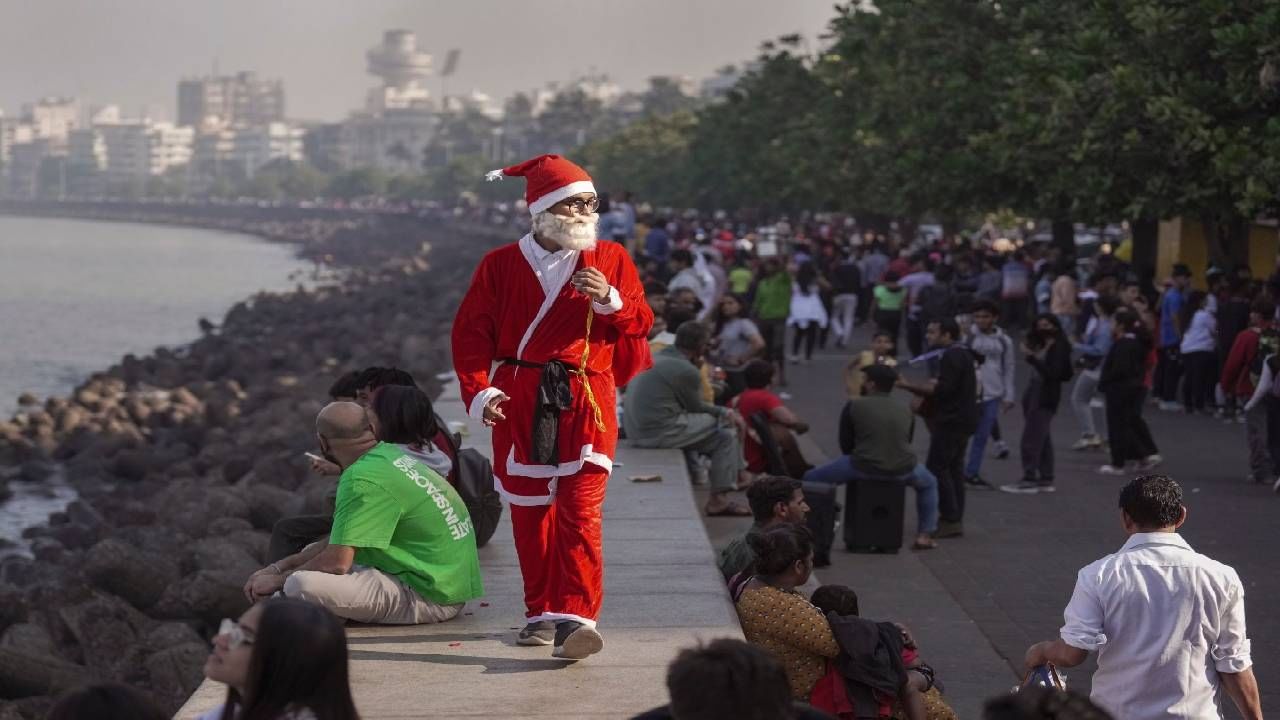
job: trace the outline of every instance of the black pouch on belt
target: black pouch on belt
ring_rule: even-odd
[[[532,428],[532,460],[534,464],[545,465],[559,465],[558,439],[559,423],[561,412],[570,408],[572,400],[569,378],[570,374],[568,367],[562,362],[553,360],[543,365],[538,392],[538,398],[534,413]]]

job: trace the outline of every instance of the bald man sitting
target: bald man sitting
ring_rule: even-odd
[[[254,603],[281,591],[285,595],[323,605],[341,617],[364,623],[395,624],[439,623],[458,616],[465,602],[483,594],[473,528],[466,506],[451,485],[437,473],[395,445],[378,442],[362,406],[349,402],[334,402],[322,409],[316,422],[319,445],[325,457],[342,468],[331,532],[327,542],[318,542],[251,575],[245,586],[246,596]]]

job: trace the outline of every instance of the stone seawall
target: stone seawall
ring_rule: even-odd
[[[233,306],[219,323],[201,319],[202,337],[185,347],[129,357],[84,381],[68,398],[28,399],[14,418],[0,422],[0,477],[11,483],[41,483],[60,470],[80,495],[65,511],[27,532],[35,559],[11,557],[0,562],[0,720],[43,717],[53,695],[91,679],[125,681],[147,691],[172,711],[198,686],[209,639],[219,619],[236,616],[247,606],[240,590],[247,575],[262,564],[270,527],[280,516],[320,510],[330,481],[311,476],[302,452],[314,449],[313,420],[333,379],[345,370],[378,364],[407,368],[433,396],[440,386],[436,375],[450,370],[448,334],[454,312],[479,256],[518,232],[409,214],[328,209],[129,203],[0,203],[0,213],[186,225],[249,233],[298,245],[300,255],[315,260],[328,281],[286,293],[260,294]]]

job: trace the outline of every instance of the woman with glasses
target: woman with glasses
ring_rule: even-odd
[[[279,598],[256,604],[245,612],[238,621],[224,620],[204,668],[206,677],[229,686],[225,704],[200,716],[199,720],[358,720],[349,685],[346,637],[341,622],[324,607],[299,600]]]

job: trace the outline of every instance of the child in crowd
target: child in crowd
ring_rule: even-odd
[[[864,369],[872,365],[879,364],[895,367],[897,363],[893,356],[894,344],[894,338],[888,331],[880,330],[873,334],[870,348],[859,353],[849,362],[845,369],[845,377],[847,394],[851,399],[860,396],[865,382]]]
[[[956,714],[945,702],[936,686],[933,669],[922,661],[914,641],[906,629],[899,626],[902,631],[902,662],[907,670],[907,680],[897,699],[902,705],[903,714],[907,720],[956,720]],[[826,615],[833,613],[844,617],[860,617],[858,598],[855,591],[844,585],[825,585],[816,589],[811,596],[811,603]],[[882,698],[880,718],[892,717],[893,698]]]
[[[1244,411],[1248,413],[1260,407],[1259,414],[1266,417],[1266,446],[1271,465],[1272,474],[1275,478],[1273,485],[1273,491],[1280,494],[1280,355],[1270,353],[1263,361],[1261,374],[1252,396],[1244,406]]]

